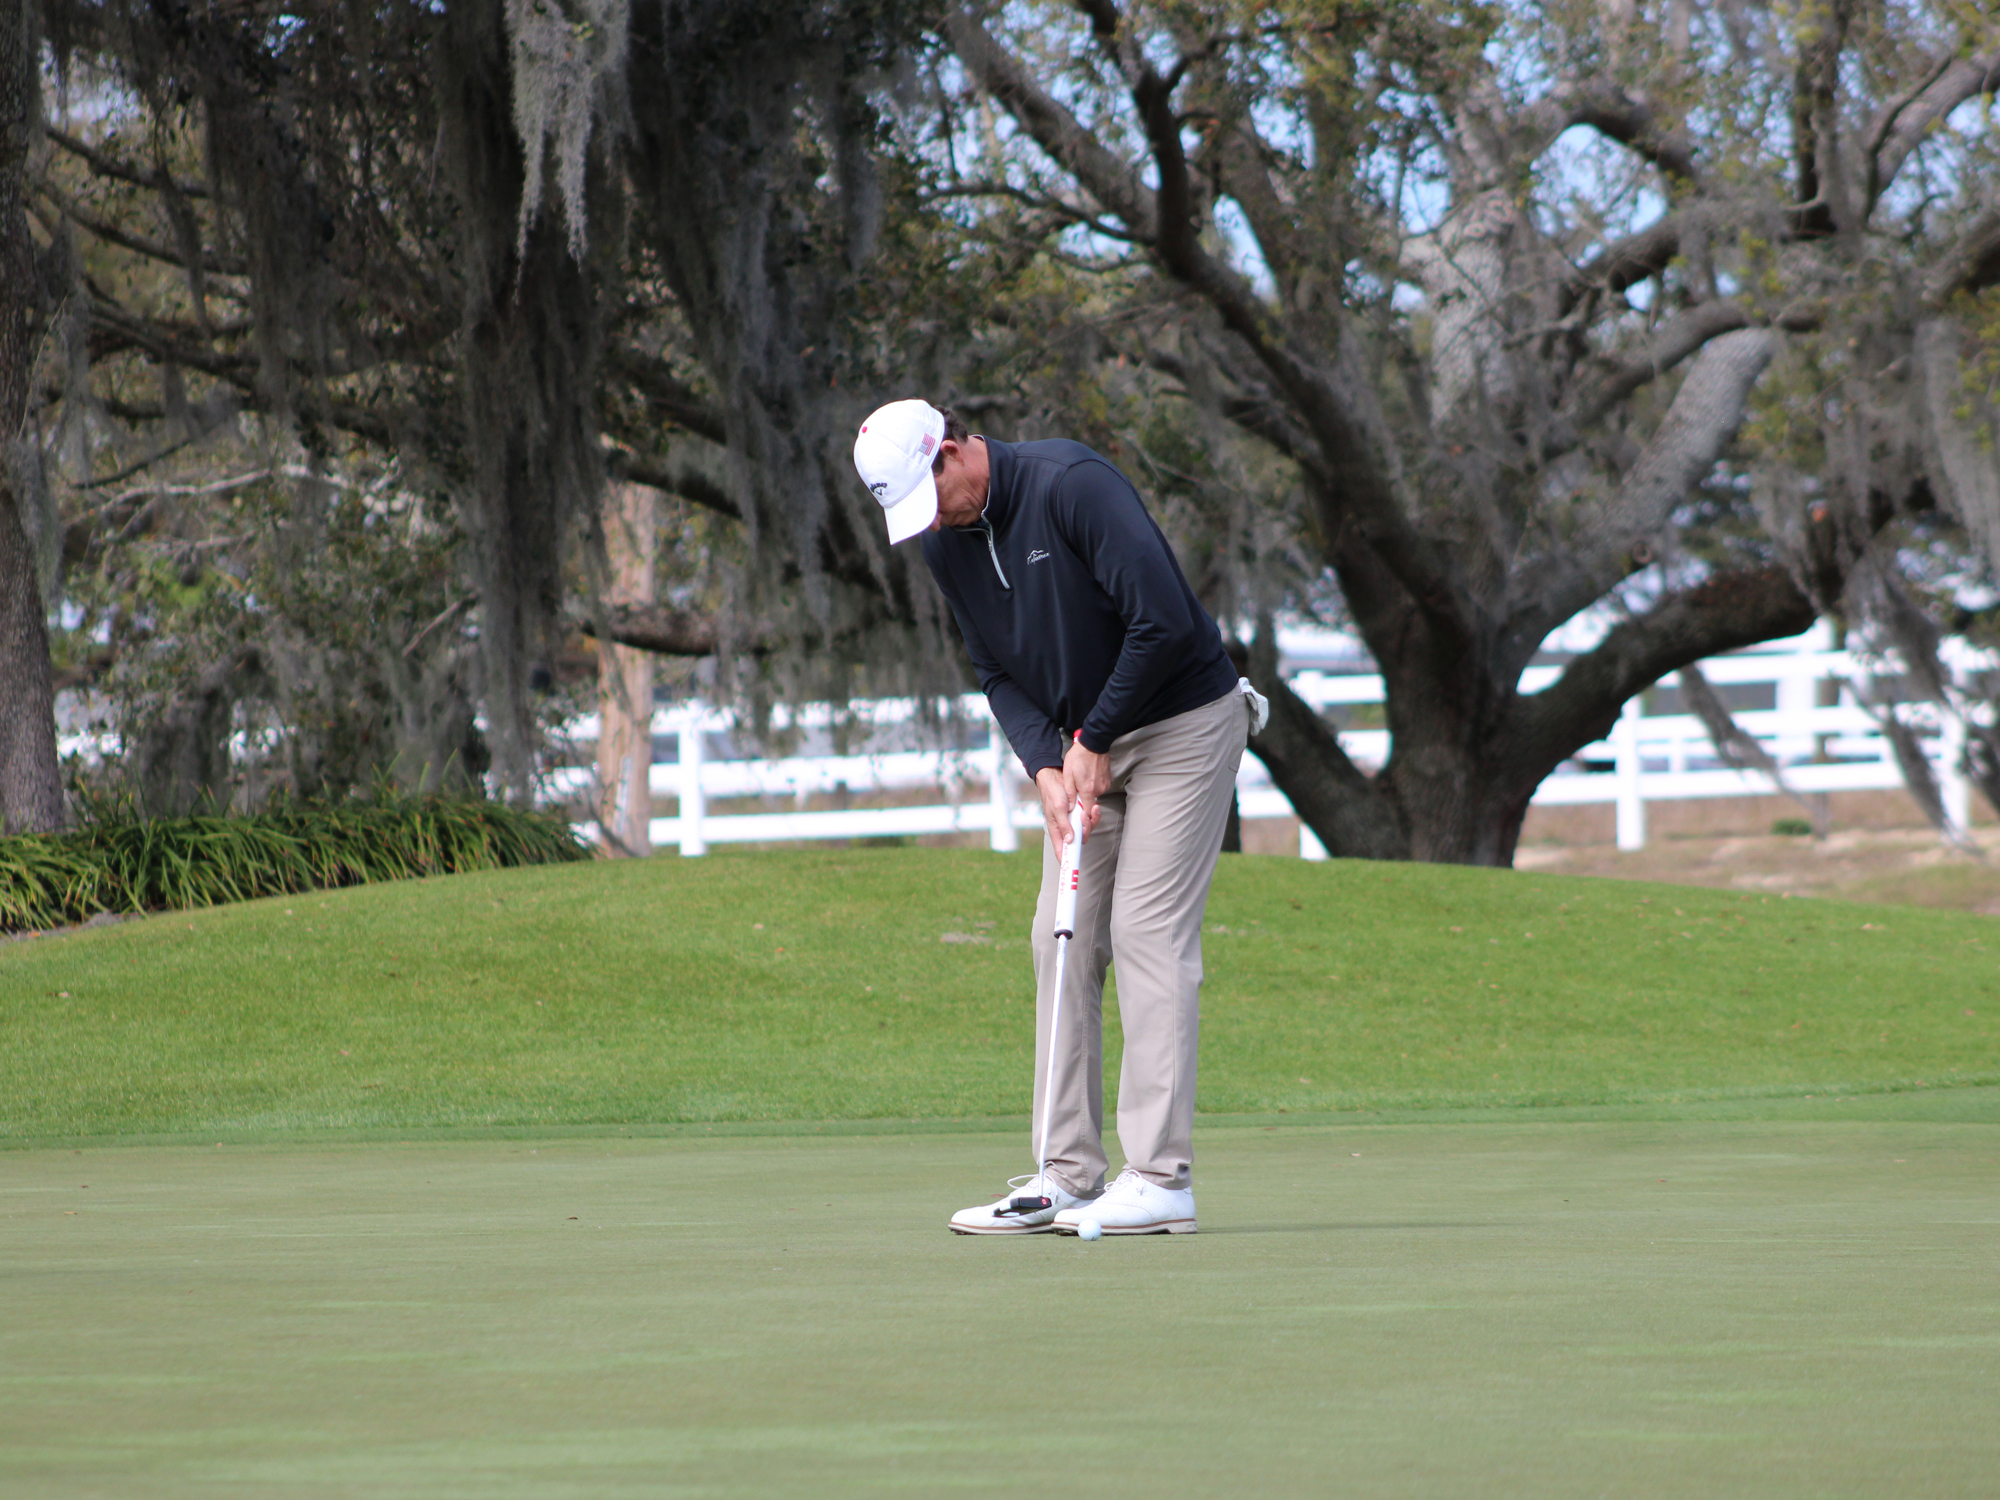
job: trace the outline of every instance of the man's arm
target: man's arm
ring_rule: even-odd
[[[1076,464],[1065,477],[1057,499],[1058,516],[1073,547],[1111,599],[1125,627],[1123,646],[1112,672],[1081,728],[1081,746],[1103,756],[1175,668],[1213,648],[1213,627],[1204,615],[1191,609],[1166,542],[1128,483],[1105,462]]]
[[[951,590],[944,591],[957,621],[975,674],[994,714],[1032,780],[1044,769],[1063,765],[1062,737],[1058,728],[992,656],[968,614]]]
[[[944,570],[933,565],[933,575],[956,620],[970,660],[993,713],[1034,783],[1042,802],[1046,827],[1055,847],[1062,849],[1069,837],[1069,811],[1073,797],[1064,769],[1061,731],[993,657]],[[1086,818],[1086,835],[1098,818],[1094,806]]]

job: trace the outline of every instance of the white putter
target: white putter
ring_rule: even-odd
[[[1006,1212],[1015,1214],[1043,1212],[1053,1205],[1053,1198],[1046,1195],[1051,1119],[1068,944],[1073,936],[1078,895],[1084,810],[1080,802],[1071,808],[1070,824],[1071,834],[1060,861],[1054,920],[1057,951],[1049,1043],[1039,1137],[1038,1164],[1035,1183],[1041,1194],[1011,1198]]]

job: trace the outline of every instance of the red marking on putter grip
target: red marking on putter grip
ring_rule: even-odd
[[[1070,937],[1074,935],[1074,913],[1080,873],[1080,865],[1070,863],[1066,891],[1059,886],[1056,937]]]
[[[1055,935],[1059,938],[1073,937],[1080,876],[1080,863],[1083,828],[1083,810],[1080,803],[1071,809],[1071,836],[1061,851],[1054,926]]]

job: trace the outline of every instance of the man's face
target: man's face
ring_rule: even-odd
[[[947,438],[940,447],[941,465],[935,476],[938,498],[938,515],[929,529],[970,526],[983,514],[987,500],[989,471],[984,439],[972,438],[963,444]]]

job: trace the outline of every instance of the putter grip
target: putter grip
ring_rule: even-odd
[[[1079,803],[1071,808],[1071,839],[1066,843],[1060,862],[1055,911],[1054,932],[1057,937],[1070,937],[1074,935],[1084,810]]]

